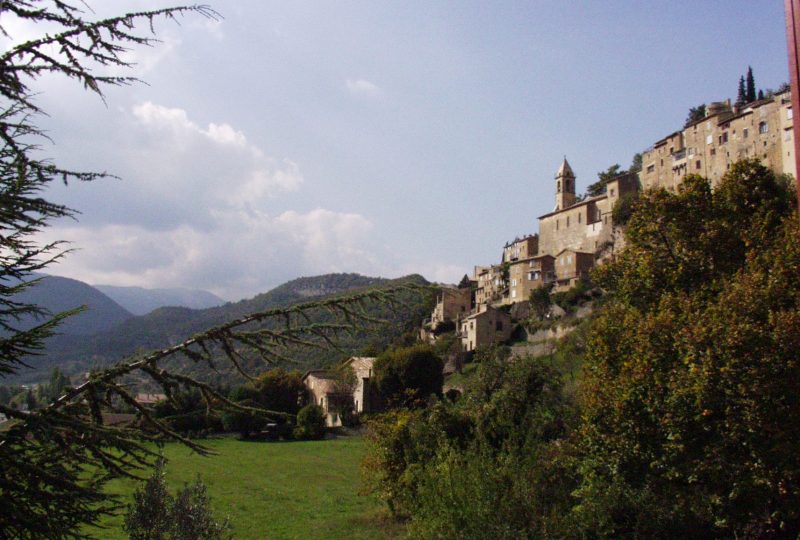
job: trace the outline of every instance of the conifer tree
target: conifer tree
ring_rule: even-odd
[[[748,103],[752,102],[756,100],[756,87],[753,74],[752,67],[748,66],[747,76],[746,81],[746,99]]]
[[[735,104],[737,107],[741,107],[747,103],[747,94],[745,86],[745,81],[744,76],[741,76],[739,82],[737,94],[737,98]]]

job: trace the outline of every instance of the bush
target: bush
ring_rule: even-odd
[[[326,429],[326,416],[322,408],[314,404],[309,404],[302,408],[297,415],[297,425],[294,431],[294,438],[302,440],[315,440],[324,438]]]
[[[424,345],[414,346],[387,350],[377,358],[374,365],[374,377],[376,386],[381,397],[389,407],[421,407],[425,405],[428,398],[432,395],[440,396],[443,384],[442,361],[430,346]]]

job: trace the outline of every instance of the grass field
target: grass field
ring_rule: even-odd
[[[399,538],[403,536],[403,527],[391,520],[381,503],[372,497],[359,496],[359,465],[364,449],[363,440],[355,436],[333,440],[283,443],[243,442],[232,439],[209,440],[206,444],[219,455],[202,457],[179,445],[171,444],[164,449],[167,459],[166,476],[171,492],[199,476],[207,485],[216,517],[228,515],[234,528],[234,537],[238,539],[366,539]],[[121,515],[103,523],[110,528],[102,530],[92,529],[85,531],[99,538],[110,539],[127,538],[121,528],[123,520]],[[128,480],[118,480],[109,485],[109,492],[121,494],[130,501],[138,483]]]

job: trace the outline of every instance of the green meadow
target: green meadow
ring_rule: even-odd
[[[165,448],[167,482],[173,494],[180,487],[198,477],[206,483],[216,517],[228,516],[234,528],[234,537],[238,539],[374,539],[403,537],[403,527],[390,518],[384,506],[375,497],[358,495],[360,483],[359,466],[364,450],[364,441],[356,436],[332,440],[282,443],[272,442],[244,442],[233,439],[215,439],[204,443],[218,455],[203,457],[178,444],[169,444]],[[105,529],[88,529],[86,533],[102,539],[124,539],[127,535],[122,531],[123,515],[104,520]],[[121,478],[109,484],[108,491],[123,496],[126,501],[131,501],[138,482]]]

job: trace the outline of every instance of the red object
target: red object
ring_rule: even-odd
[[[792,108],[797,117],[793,121],[793,134],[797,177],[798,211],[800,211],[800,85],[800,59],[798,55],[800,51],[800,0],[785,0],[785,10],[789,66]]]

